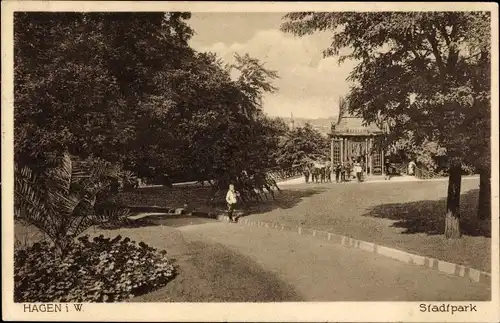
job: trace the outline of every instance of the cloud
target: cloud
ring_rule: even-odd
[[[314,118],[327,117],[337,114],[338,108],[337,103],[339,96],[347,94],[350,85],[346,79],[353,67],[353,63],[347,62],[339,66],[335,57],[323,58],[322,52],[329,44],[328,35],[315,35],[299,38],[283,33],[278,30],[260,30],[245,42],[227,44],[223,42],[218,42],[208,46],[197,45],[195,40],[190,44],[197,50],[217,53],[227,63],[232,63],[234,53],[247,54],[264,62],[266,67],[278,72],[280,79],[275,81],[275,85],[279,88],[279,92],[272,94],[267,94],[264,99],[264,109],[269,115],[278,116],[290,116],[290,112],[296,117],[310,117]]]

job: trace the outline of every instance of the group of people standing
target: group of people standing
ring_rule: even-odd
[[[308,165],[304,167],[303,174],[305,178],[305,182],[307,183],[311,182],[312,183],[323,183],[330,182],[332,181],[331,176],[332,173],[330,165],[320,165],[322,166],[314,165]]]
[[[303,173],[306,183],[321,183],[332,182],[332,173],[335,173],[335,180],[337,183],[342,182],[348,182],[354,175],[358,182],[363,182],[363,170],[362,163],[358,160],[353,159],[351,162],[343,163],[338,163],[332,168],[329,164],[320,166],[316,165],[308,165],[304,167]]]
[[[358,182],[362,182],[364,180],[363,167],[362,163],[358,160],[353,160],[343,163],[337,163],[335,167],[335,177],[337,183],[350,181],[353,178],[357,179]]]

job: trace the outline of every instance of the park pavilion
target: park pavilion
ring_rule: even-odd
[[[363,118],[351,114],[344,110],[339,115],[337,122],[332,126],[331,141],[331,161],[333,165],[350,162],[354,160],[361,160],[366,175],[382,175],[384,171],[384,152],[380,144],[385,132],[373,123],[367,124]]]

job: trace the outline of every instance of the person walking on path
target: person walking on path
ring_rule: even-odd
[[[234,185],[230,183],[228,191],[226,195],[226,200],[228,207],[228,216],[230,221],[232,222],[236,222],[236,221],[233,215],[234,213],[235,207],[238,202],[238,200],[240,196],[239,192],[236,191]]]

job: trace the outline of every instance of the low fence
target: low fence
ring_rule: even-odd
[[[429,171],[416,167],[415,166],[414,175],[414,176],[420,179],[428,179],[439,178],[443,177],[433,172]]]
[[[401,175],[408,175],[408,163],[404,163],[400,165],[396,168],[397,173]]]
[[[275,168],[271,169],[267,172],[268,176],[277,182],[300,177],[303,175],[303,167],[299,166],[293,166],[295,167],[285,168]]]
[[[277,182],[284,181],[289,179],[298,178],[303,176],[303,167],[299,166],[293,166],[295,167],[283,168],[278,168],[278,167],[270,169],[266,171],[267,176]],[[213,180],[205,180],[203,181],[194,181],[186,182],[172,183],[172,186],[210,186]],[[142,188],[151,187],[160,187],[164,185],[160,184],[156,184],[158,185],[151,184],[141,181],[141,183],[138,187]]]
[[[420,179],[427,179],[439,178],[444,177],[431,171],[425,170],[416,166],[414,168],[414,172],[413,176]],[[398,171],[400,175],[408,175],[408,163],[404,163],[398,167],[397,170]]]

